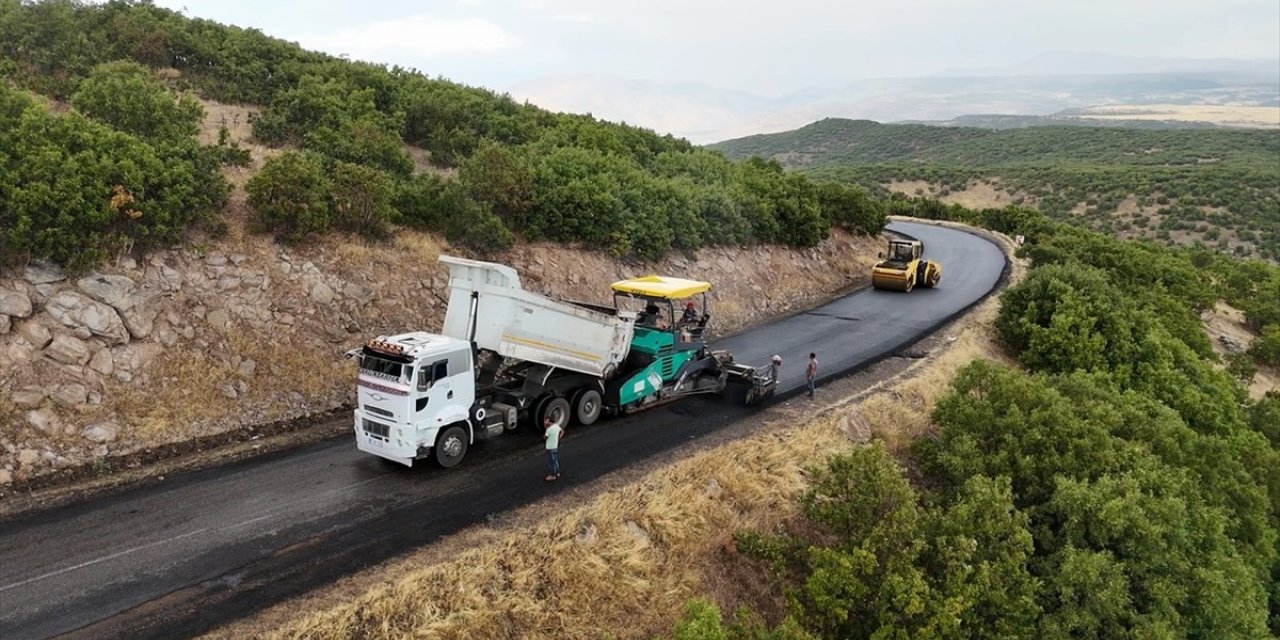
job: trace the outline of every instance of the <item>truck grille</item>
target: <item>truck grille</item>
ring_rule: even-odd
[[[366,419],[363,422],[363,429],[366,433],[380,437],[384,439],[389,438],[389,427],[390,426]]]
[[[363,405],[363,409],[368,412],[390,418],[394,418],[394,414],[391,412],[380,408],[367,405]]]

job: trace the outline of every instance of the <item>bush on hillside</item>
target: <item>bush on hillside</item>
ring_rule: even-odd
[[[1272,324],[1265,327],[1260,335],[1250,347],[1249,354],[1260,364],[1274,368],[1280,369],[1280,324]]]
[[[148,68],[131,61],[121,60],[97,65],[71,97],[71,104],[79,111],[92,118],[106,123],[119,130],[145,139],[164,140],[179,140],[192,138],[199,132],[204,110],[192,95],[170,92]]]
[[[230,188],[218,172],[218,157],[190,142],[153,144],[71,112],[57,117],[21,93],[0,84],[0,262],[10,263],[25,258],[49,259],[73,269],[87,269],[110,255],[160,246],[178,240],[193,223],[211,221],[224,204]]]
[[[287,242],[298,242],[312,234],[327,231],[333,223],[330,196],[332,185],[324,171],[322,163],[305,153],[287,151],[267,161],[260,172],[247,182],[248,203],[254,213],[256,226],[261,231],[274,233],[278,239]]]
[[[394,183],[386,174],[364,166],[348,163],[338,163],[330,170],[330,179],[332,184],[333,224],[337,228],[371,238],[386,238],[390,232],[390,224],[398,219],[398,215],[392,204],[395,194]]]

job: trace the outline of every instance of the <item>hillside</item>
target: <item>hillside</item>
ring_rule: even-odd
[[[807,175],[886,190],[896,187],[974,206],[997,206],[1011,202],[1031,204],[1056,217],[1074,219],[1096,229],[1131,237],[1147,237],[1185,244],[1199,243],[1235,254],[1280,259],[1280,131],[1258,130],[1041,126],[999,130],[978,128],[880,124],[876,122],[827,119],[787,133],[752,136],[709,146],[735,160],[760,155]],[[989,193],[986,203],[972,197],[982,190]]]
[[[358,63],[310,51],[258,32],[187,17],[146,3],[117,0],[102,5],[63,0],[35,3],[0,0],[0,66],[7,80],[0,88],[0,184],[16,186],[0,192],[0,264],[45,258],[83,269],[110,255],[145,250],[183,240],[192,228],[220,232],[230,188],[217,168],[248,162],[243,149],[221,134],[213,145],[194,141],[203,113],[199,98],[252,108],[252,141],[278,151],[245,186],[255,228],[292,244],[334,231],[385,239],[398,226],[442,233],[453,243],[479,253],[502,251],[518,240],[573,242],[620,257],[659,258],[669,250],[760,243],[814,246],[834,227],[876,233],[884,217],[854,190],[789,175],[766,163],[733,163],[672,136],[579,115],[553,113],[486,90],[468,87],[410,69]]]

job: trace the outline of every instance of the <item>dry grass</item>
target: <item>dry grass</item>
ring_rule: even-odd
[[[462,554],[430,567],[401,560],[380,570],[377,586],[327,609],[295,616],[267,634],[274,638],[601,638],[641,638],[667,632],[689,598],[707,593],[729,610],[748,599],[759,610],[776,610],[777,602],[761,602],[771,596],[732,549],[732,531],[774,530],[796,515],[796,499],[806,486],[805,468],[854,442],[877,436],[898,447],[929,429],[928,414],[957,370],[975,357],[1002,358],[992,342],[990,326],[999,305],[994,297],[947,331],[957,331],[945,350],[912,366],[900,381],[889,381],[827,407],[806,423],[784,417],[759,429],[759,434],[698,453],[616,490],[602,494],[585,505],[530,527],[512,528],[467,546]],[[1026,265],[1017,265],[1012,278],[1020,279]]]
[[[1151,105],[1112,105],[1089,108],[1077,117],[1104,120],[1143,120],[1205,122],[1230,126],[1273,128],[1280,127],[1280,107],[1229,105],[1187,105],[1153,104]]]

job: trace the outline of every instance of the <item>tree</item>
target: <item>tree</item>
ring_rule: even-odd
[[[169,91],[148,68],[134,62],[121,60],[97,65],[71,98],[72,105],[78,110],[117,129],[146,139],[163,140],[189,140],[199,132],[204,110],[192,96]]]
[[[330,196],[332,186],[320,163],[307,154],[287,151],[267,161],[260,172],[247,182],[248,203],[255,214],[257,226],[261,230],[275,233],[277,238],[286,242],[297,242],[311,234],[327,231],[332,223]]]

